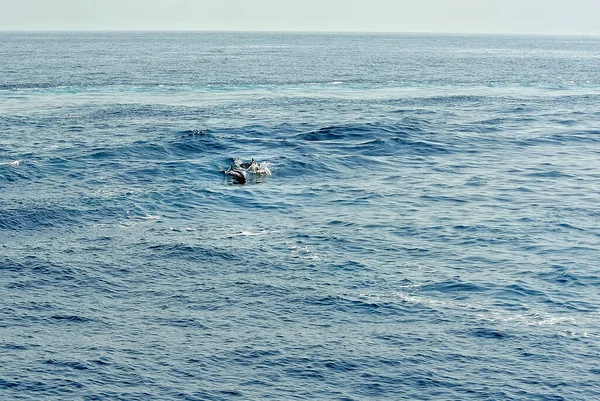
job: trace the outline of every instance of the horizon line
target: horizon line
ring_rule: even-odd
[[[558,32],[554,33],[548,32],[485,32],[467,31],[463,32],[453,31],[383,31],[355,30],[279,30],[257,29],[242,30],[234,29],[173,29],[169,28],[165,29],[134,28],[118,29],[109,28],[89,29],[56,29],[52,28],[48,29],[6,29],[0,28],[0,33],[67,33],[71,32],[78,33],[104,33],[117,32],[124,33],[147,32],[172,32],[223,33],[259,33],[300,34],[368,34],[377,35],[375,34],[390,35],[394,34],[401,35],[454,35],[459,36],[463,35],[476,36],[565,36],[596,37],[600,36],[600,32],[597,33],[593,32],[588,33]]]

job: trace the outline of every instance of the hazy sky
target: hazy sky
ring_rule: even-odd
[[[305,31],[440,32],[471,33],[600,34],[600,0],[0,0],[0,30],[220,30]]]

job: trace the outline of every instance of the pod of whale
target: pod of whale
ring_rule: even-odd
[[[230,177],[233,183],[238,184],[245,184],[248,180],[248,174],[251,174],[255,176],[264,176],[271,175],[268,162],[257,163],[253,157],[250,162],[244,162],[238,158],[232,158],[232,162],[228,169],[223,169],[221,166],[220,169],[226,176]]]

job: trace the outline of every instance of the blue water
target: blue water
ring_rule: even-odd
[[[571,37],[309,34],[145,33],[1,33],[0,47],[0,400],[368,400],[598,400],[600,391],[600,37]],[[234,157],[268,163],[273,174],[238,186],[218,170]]]

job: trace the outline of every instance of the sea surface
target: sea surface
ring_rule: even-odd
[[[600,37],[154,32],[0,32],[0,400],[600,400]],[[237,184],[221,172],[235,157],[268,164],[271,176],[250,175],[247,184]]]

